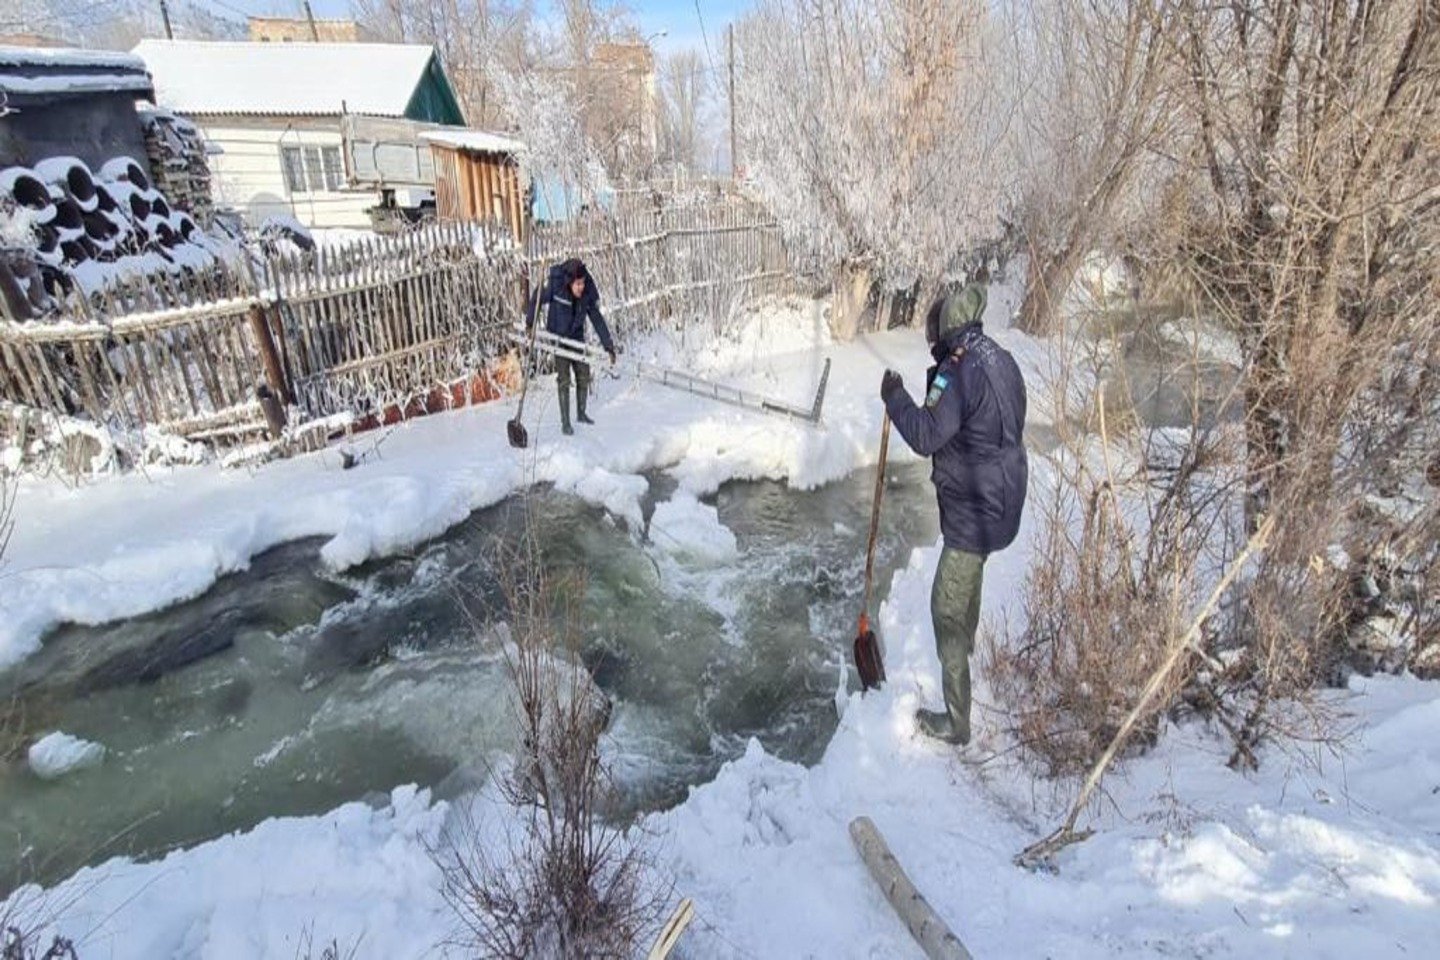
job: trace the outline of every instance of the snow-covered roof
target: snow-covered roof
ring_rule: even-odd
[[[144,62],[136,55],[129,53],[61,48],[43,48],[0,46],[0,66],[23,66],[32,65],[47,66],[121,68],[144,71]]]
[[[106,92],[132,92],[148,94],[152,86],[142,60],[130,54],[70,49],[48,49],[0,46],[0,91],[7,95],[28,96]]]
[[[346,111],[397,117],[404,116],[434,54],[432,46],[408,44],[216,42],[144,40],[133,51],[144,60],[154,79],[158,104],[188,114],[336,115]]]
[[[481,152],[513,154],[523,152],[527,146],[521,141],[501,135],[477,130],[463,130],[422,132],[419,136],[426,141],[453,148]]]

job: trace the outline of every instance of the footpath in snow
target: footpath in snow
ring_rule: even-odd
[[[894,579],[879,618],[891,682],[877,694],[843,697],[841,724],[820,763],[809,769],[769,757],[757,743],[676,808],[646,819],[658,864],[698,909],[685,957],[907,957],[920,955],[850,846],[848,819],[869,814],[919,887],[978,957],[1425,957],[1440,937],[1440,688],[1407,678],[1360,681],[1334,695],[1364,729],[1348,754],[1315,765],[1269,751],[1253,777],[1224,768],[1225,744],[1198,726],[1167,730],[1159,748],[1111,778],[1097,836],[1063,855],[1057,876],[1017,870],[1010,857],[1053,825],[1061,805],[1003,758],[982,763],[991,724],[983,678],[977,690],[977,744],[969,758],[914,735],[913,709],[939,701],[939,675],[927,609],[938,545],[918,550]],[[881,409],[876,395],[881,369],[895,365],[915,392],[928,359],[919,333],[898,331],[835,347],[809,305],[792,304],[756,318],[742,336],[695,354],[696,373],[736,372],[749,388],[801,401],[813,388],[824,354],[835,360],[824,431],[719,407],[662,388],[600,379],[596,428],[561,439],[548,381],[526,412],[534,449],[517,453],[504,444],[509,402],[407,423],[349,472],[332,451],[239,473],[204,467],[104,480],[77,489],[24,485],[0,609],[0,662],[25,657],[52,623],[106,621],[191,597],[265,548],[299,536],[329,536],[323,560],[339,568],[418,543],[530,482],[552,482],[627,519],[637,519],[647,469],[669,469],[681,482],[671,508],[679,518],[698,516],[693,498],[732,478],[772,477],[810,488],[875,460]],[[452,927],[428,850],[457,811],[412,787],[399,787],[380,805],[353,803],[320,817],[279,819],[145,864],[116,858],[43,893],[28,887],[10,898],[10,909],[61,911],[58,929],[77,940],[81,958],[293,958],[302,938],[357,946],[357,957],[434,957]],[[1019,543],[986,566],[985,619],[1014,618],[1032,530],[1028,518]],[[1000,330],[1035,385],[1045,359],[1041,345]],[[691,545],[724,560],[724,541],[702,530]],[[1051,483],[1051,471],[1033,461],[1032,485]],[[482,798],[470,799],[484,816],[503,817]]]

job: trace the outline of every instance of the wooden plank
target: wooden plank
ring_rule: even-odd
[[[148,406],[148,412],[143,406],[141,419],[143,423],[158,424],[163,422],[164,416],[162,407],[158,400],[144,356],[143,334],[140,338],[126,342],[127,371],[133,384],[138,381],[141,391],[138,396],[143,398]]]
[[[224,397],[208,342],[208,335],[204,327],[197,323],[186,328],[190,337],[191,351],[195,358],[209,401],[210,408],[215,411],[224,407]]]
[[[174,366],[178,368],[181,383],[191,412],[198,413],[201,408],[190,369],[188,342],[184,338],[184,328],[173,328],[161,335],[166,339],[166,348],[170,355]],[[187,345],[183,348],[177,342]]]
[[[18,354],[29,348],[29,345],[19,343],[13,344],[0,339],[0,356],[4,359],[6,369],[10,372],[12,385],[17,392],[15,398],[26,405],[38,408],[43,408],[27,370],[22,365]]]
[[[103,350],[87,340],[74,343],[72,347],[75,363],[79,370],[82,388],[82,399],[86,413],[98,423],[104,421],[106,413],[91,365],[95,361],[104,363]]]
[[[693,920],[695,914],[693,900],[684,897],[679,903],[661,930],[647,956],[647,960],[665,960],[677,945],[684,932]]]

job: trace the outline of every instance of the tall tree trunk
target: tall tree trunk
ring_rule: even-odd
[[[1072,284],[1086,252],[1086,246],[1072,235],[1062,249],[1038,262],[1032,257],[1025,296],[1021,306],[1017,326],[1023,331],[1034,336],[1046,336],[1057,332],[1060,304]]]
[[[859,334],[873,327],[873,315],[867,319],[866,313],[874,278],[867,264],[852,260],[845,260],[837,269],[832,290],[831,319],[832,337],[843,342],[852,340]]]

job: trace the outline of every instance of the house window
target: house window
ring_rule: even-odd
[[[286,188],[289,193],[300,193],[306,190],[301,150],[297,147],[281,147],[282,166]]]
[[[324,147],[322,151],[325,189],[332,192],[337,191],[341,188],[343,177],[343,169],[341,163],[339,147]]]
[[[344,187],[344,172],[339,147],[330,146],[318,147],[296,147],[286,146],[281,148],[282,167],[287,191],[292,195],[310,192],[336,192]]]

